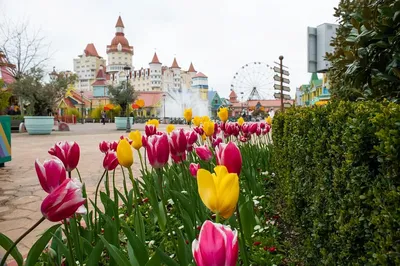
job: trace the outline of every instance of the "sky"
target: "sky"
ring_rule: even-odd
[[[337,18],[333,17],[334,7],[338,6],[339,0],[281,0],[277,1],[263,0],[204,0],[200,1],[184,0],[146,0],[140,1],[118,0],[71,0],[67,1],[53,0],[0,0],[0,23],[11,21],[15,23],[28,20],[32,29],[40,29],[41,33],[51,45],[52,59],[48,63],[50,70],[54,65],[57,70],[73,70],[73,59],[82,53],[88,43],[94,43],[99,54],[106,59],[106,47],[114,37],[117,18],[121,14],[125,27],[125,36],[134,48],[133,64],[135,69],[147,67],[155,51],[163,65],[170,66],[175,55],[181,68],[187,70],[192,61],[196,70],[208,75],[209,86],[223,97],[228,97],[235,73],[243,66],[251,62],[259,62],[273,66],[281,54],[284,56],[283,64],[289,68],[291,93],[293,97],[296,87],[309,82],[311,74],[307,72],[307,26],[315,27],[324,23],[335,23]],[[273,76],[268,73],[258,78],[267,79]],[[258,68],[250,71],[258,72]]]

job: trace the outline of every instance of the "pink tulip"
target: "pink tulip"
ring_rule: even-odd
[[[147,124],[149,125],[145,125],[145,133],[147,137],[148,135],[148,137],[156,134],[157,130],[156,126],[151,124]]]
[[[35,167],[38,178],[41,185],[44,191],[50,193],[58,187],[66,178],[66,171],[64,166],[61,160],[56,157],[49,160],[45,160],[43,164],[40,163],[38,159],[35,162]]]
[[[43,200],[41,207],[41,211],[44,217],[53,222],[57,222],[70,217],[79,209],[82,210],[84,209],[80,207],[85,203],[86,199],[82,197],[82,184],[78,180],[74,179],[66,179],[54,190]]]
[[[143,135],[142,138],[142,146],[145,147],[147,146],[147,140],[148,138],[147,137]]]
[[[75,142],[62,141],[55,144],[55,146],[49,150],[49,154],[53,155],[59,158],[63,163],[67,171],[70,172],[76,168],[78,164],[80,156],[80,150],[79,145]]]
[[[194,177],[198,176],[197,175],[197,172],[200,167],[200,164],[191,163],[189,167],[190,174]]]
[[[204,134],[204,130],[200,127],[196,127],[193,129],[197,134],[202,135]]]
[[[242,125],[242,132],[245,134],[249,133],[249,130],[250,124],[246,122]]]
[[[258,136],[262,135],[261,134],[261,127],[257,127],[256,134]]]
[[[146,142],[146,150],[150,165],[154,168],[159,169],[157,168],[161,168],[168,162],[170,150],[169,149],[169,143],[167,134],[164,133],[163,135],[153,135],[148,138]]]
[[[200,146],[195,148],[195,151],[199,158],[204,161],[210,161],[213,157],[213,155],[210,149],[205,145],[204,146]]]
[[[233,134],[235,137],[239,137],[238,136],[240,133],[240,127],[236,122],[233,130]]]
[[[116,151],[118,144],[118,142],[116,141],[114,141],[109,144],[110,148],[110,150],[115,151]]]
[[[195,131],[190,131],[186,132],[187,145],[187,149],[188,151],[192,151],[193,149],[193,144],[197,142],[198,138],[198,133]]]
[[[127,137],[126,137],[122,135],[121,137],[120,135],[120,140],[126,139],[129,143],[131,145],[133,141]]]
[[[257,130],[258,126],[258,124],[256,123],[251,123],[249,127],[249,133],[251,134],[255,134]]]
[[[221,130],[224,131],[226,130],[226,127],[227,123],[226,122],[222,122],[220,125]]]
[[[173,155],[177,157],[181,157],[185,152],[186,154],[187,145],[187,141],[184,129],[178,129],[180,130],[175,130],[169,134],[171,134],[171,135],[169,139],[170,149],[171,155]]]
[[[235,143],[231,142],[227,143],[229,144],[221,143],[216,148],[216,152],[217,164],[220,165],[224,165],[227,169],[229,173],[235,173],[239,175],[240,175],[242,164],[242,157],[239,149]]]
[[[195,261],[198,266],[235,266],[238,258],[238,245],[237,230],[232,230],[226,226],[206,220],[202,225],[199,236],[199,240],[195,239],[192,243],[192,251]]]
[[[99,148],[102,153],[107,153],[110,149],[110,143],[106,141],[101,141],[99,144]]]
[[[171,157],[174,162],[177,163],[177,164],[182,162],[186,160],[186,153],[181,154],[183,155],[178,156],[171,153]]]
[[[112,151],[108,151],[105,155],[103,162],[103,166],[105,170],[110,171],[114,170],[119,164],[117,157],[116,152]]]
[[[266,127],[266,122],[260,122],[260,128],[263,129]]]
[[[223,142],[222,138],[218,137],[217,138],[213,138],[212,142],[212,146],[215,148],[216,147],[221,143]]]
[[[248,139],[245,135],[241,135],[239,138],[240,141],[244,143],[248,141],[249,137]]]

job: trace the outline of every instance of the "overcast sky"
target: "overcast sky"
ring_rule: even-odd
[[[114,36],[117,17],[121,14],[125,27],[125,35],[134,49],[133,63],[135,68],[147,67],[152,58],[155,48],[162,64],[171,66],[175,54],[180,67],[187,69],[192,61],[195,69],[204,73],[209,77],[209,86],[224,96],[228,96],[233,76],[246,63],[260,61],[270,65],[281,55],[285,56],[284,65],[289,66],[292,95],[294,95],[295,88],[309,81],[310,75],[307,71],[307,26],[315,27],[323,23],[335,23],[337,19],[333,17],[334,8],[338,5],[339,0],[222,0],[204,0],[200,1],[182,0],[144,0],[140,1],[116,0],[71,0],[67,1],[49,0],[0,0],[0,24],[6,20],[20,21],[28,19],[33,28],[39,28],[51,44],[51,49],[55,52],[49,68],[54,65],[59,70],[73,70],[73,58],[81,54],[87,43],[94,43],[99,54],[106,58],[106,47]]]

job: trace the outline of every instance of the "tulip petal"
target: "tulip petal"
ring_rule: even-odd
[[[238,201],[239,195],[239,179],[236,173],[224,173],[224,175],[217,175],[218,180],[216,183],[218,194],[218,205],[217,207],[220,212],[220,215],[225,218],[229,218],[233,213],[236,207]],[[225,166],[224,169],[219,168],[220,174],[226,170]]]
[[[200,232],[199,239],[199,243],[201,256],[204,262],[204,265],[216,266],[221,265],[225,265],[225,249],[226,237],[223,231],[215,224],[207,220],[203,225]]]
[[[213,175],[208,171],[203,169],[199,169],[197,173],[197,177],[198,189],[199,195],[206,207],[215,212],[217,209],[216,210],[217,204],[217,199],[218,201],[217,194],[216,187],[215,187]]]
[[[120,165],[121,165],[127,168],[131,167],[131,166],[133,163],[133,152],[131,146],[127,140],[125,139],[121,139],[117,147],[117,157]]]

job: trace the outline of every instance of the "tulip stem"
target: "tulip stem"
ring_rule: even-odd
[[[68,223],[66,219],[64,219],[65,234],[67,238],[67,243],[71,258],[72,261],[76,261],[74,259],[71,243],[71,239],[68,228]]]
[[[109,181],[109,175],[107,170],[105,178],[105,187],[106,193],[108,197],[110,196]]]
[[[41,217],[41,219],[37,222],[30,228],[19,237],[7,251],[2,260],[0,263],[0,265],[5,265],[6,260],[8,256],[20,241],[36,228],[36,227],[46,219],[45,217]]]
[[[68,176],[71,180],[72,176],[71,171],[68,171]]]
[[[94,227],[95,231],[95,234],[94,235],[96,239],[97,233],[97,223],[98,225],[97,220],[97,200],[99,187],[107,171],[108,170],[105,170],[102,175],[96,187],[95,194],[95,212],[94,217],[95,229]]]
[[[216,212],[216,223],[219,223],[220,219],[220,215],[219,212]]]
[[[140,151],[141,150],[137,150],[138,152],[141,165],[142,170],[145,171],[145,168],[144,168],[142,155]]]
[[[237,204],[236,209],[236,213],[239,225],[241,237],[242,239],[243,251],[243,255],[244,265],[248,266],[249,264],[247,256],[246,247],[245,238],[241,221],[239,209],[239,204]]]

